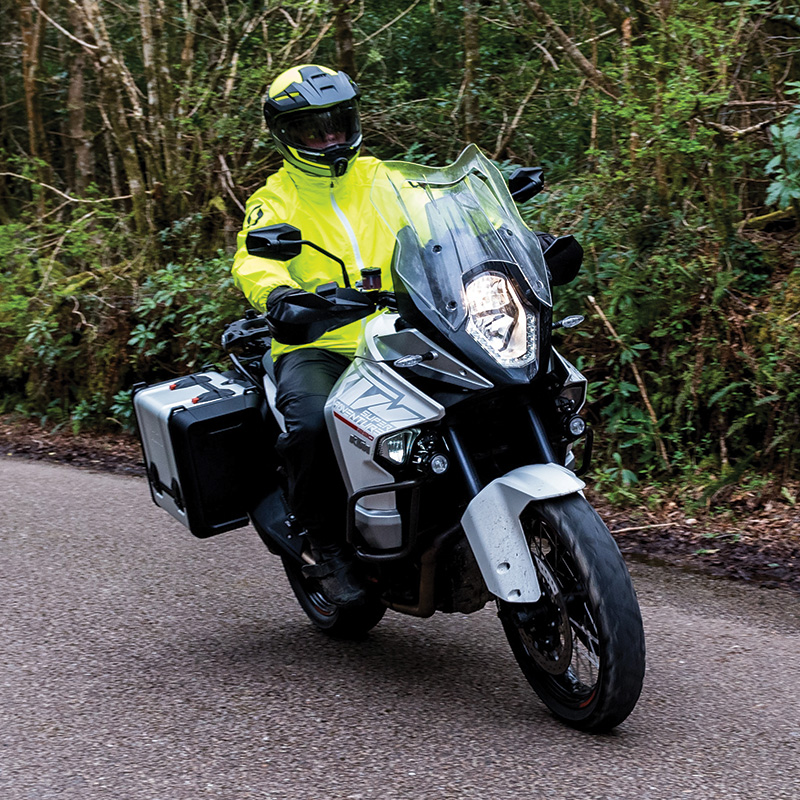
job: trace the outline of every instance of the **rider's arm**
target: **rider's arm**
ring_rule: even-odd
[[[235,284],[241,289],[253,307],[263,312],[267,310],[267,299],[277,287],[301,288],[289,272],[288,263],[249,255],[246,246],[247,232],[251,229],[263,227],[280,222],[285,222],[288,217],[282,199],[271,191],[268,185],[251,196],[246,205],[244,225],[237,238],[238,247],[233,261],[232,270]]]
[[[364,318],[375,310],[375,305],[367,295],[353,289],[335,288],[328,298],[323,296],[287,286],[278,286],[269,294],[266,317],[275,340],[292,345],[306,344],[316,341],[323,334]]]

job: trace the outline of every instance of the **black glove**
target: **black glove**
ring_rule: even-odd
[[[352,289],[328,289],[324,296],[289,287],[280,286],[271,291],[268,297],[266,317],[274,338],[281,343],[293,345],[311,343],[327,332],[364,318],[375,310],[375,304],[362,293]]]

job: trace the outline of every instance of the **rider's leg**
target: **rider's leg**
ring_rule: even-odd
[[[276,364],[277,389],[276,404],[286,422],[286,432],[279,437],[277,447],[286,465],[289,493],[288,502],[300,525],[306,530],[317,565],[306,570],[307,574],[316,577],[331,600],[345,606],[363,600],[364,591],[353,564],[352,553],[345,541],[346,492],[330,440],[323,412],[325,403],[335,382],[350,362],[347,357],[321,349],[305,348],[283,355]]]

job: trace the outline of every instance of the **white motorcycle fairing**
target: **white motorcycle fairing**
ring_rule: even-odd
[[[541,592],[536,570],[520,520],[520,515],[529,503],[580,492],[586,485],[569,470],[555,463],[529,465],[517,468],[487,485],[470,502],[461,520],[462,525],[489,591],[502,600],[520,603],[532,603],[539,600]]]

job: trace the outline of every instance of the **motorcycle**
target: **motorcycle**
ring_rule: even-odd
[[[435,168],[388,161],[372,187],[371,200],[397,239],[391,265],[393,292],[382,290],[378,270],[364,270],[360,287],[329,285],[317,294],[347,317],[365,316],[357,354],[332,391],[325,407],[326,422],[348,494],[346,532],[369,586],[367,602],[354,608],[338,608],[302,569],[314,559],[285,502],[282,469],[273,446],[284,422],[275,404],[275,380],[270,350],[272,330],[264,317],[252,311],[226,328],[222,341],[235,369],[222,375],[211,370],[167,384],[134,388],[134,403],[153,499],[201,538],[250,523],[271,552],[279,556],[298,602],[315,627],[336,638],[361,638],[390,610],[422,618],[441,612],[473,614],[492,600],[515,658],[534,691],[557,718],[578,729],[597,732],[613,728],[628,717],[640,696],[645,668],[645,642],[639,606],[625,563],[605,524],[584,497],[582,476],[591,458],[591,435],[580,413],[586,399],[586,378],[553,347],[551,331],[580,324],[581,316],[553,321],[551,288],[575,279],[583,255],[574,237],[544,237],[528,230],[514,205],[542,189],[541,169],[519,169],[506,184],[500,172],[472,145],[449,167]],[[289,225],[277,225],[248,232],[249,253],[287,261],[309,246],[342,263]],[[572,446],[583,437],[584,456],[579,467]]]

